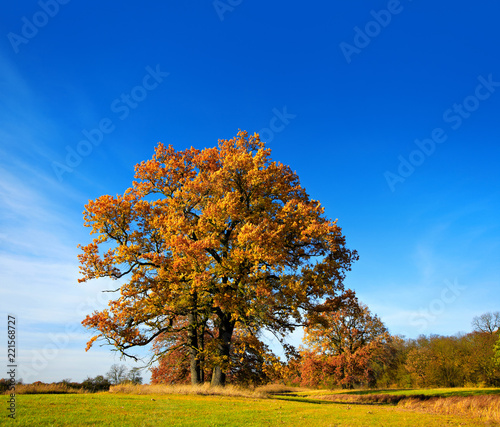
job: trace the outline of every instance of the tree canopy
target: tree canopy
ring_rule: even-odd
[[[315,351],[326,354],[338,355],[345,352],[354,353],[363,347],[377,340],[380,341],[388,337],[388,332],[385,326],[378,316],[371,313],[366,305],[359,302],[353,291],[349,290],[341,297],[338,297],[336,301],[337,305],[331,310],[320,313],[314,313],[310,317],[310,321],[305,329],[305,335],[304,340]]]
[[[367,306],[359,302],[353,291],[348,289],[343,295],[332,300],[328,311],[320,312],[313,312],[308,317],[308,323],[305,329],[304,343],[308,346],[301,351],[302,365],[302,384],[312,386],[318,385],[321,380],[325,380],[331,386],[354,387],[357,383],[371,386],[375,384],[379,367],[390,363],[392,356],[392,339],[379,317],[371,313]]]
[[[190,351],[192,382],[200,381],[199,357],[204,329],[209,321],[215,331],[213,384],[225,384],[225,373],[229,371],[231,340],[235,327],[254,335],[265,328],[280,337],[304,324],[306,314],[324,310],[343,290],[343,278],[358,255],[345,247],[345,238],[336,222],[326,218],[321,204],[308,196],[297,175],[287,166],[271,160],[271,152],[256,134],[251,136],[241,130],[234,139],[219,141],[218,146],[201,150],[192,148],[177,152],[171,145],[158,144],[153,158],[137,165],[132,186],[119,196],[104,195],[86,204],[84,215],[85,224],[95,236],[92,242],[84,246],[80,255],[81,282],[102,277],[121,280],[117,297],[109,302],[109,308],[89,314],[82,323],[98,332],[88,343],[87,350],[96,339],[102,339],[126,356],[133,356],[129,351],[132,347],[147,345],[162,334],[186,331],[185,348]]]

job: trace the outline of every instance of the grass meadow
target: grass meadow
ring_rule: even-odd
[[[205,386],[193,388],[189,386],[114,386],[109,392],[95,393],[70,393],[56,390],[16,395],[16,420],[8,420],[6,410],[0,424],[22,426],[166,426],[313,426],[457,426],[500,425],[500,389],[448,389],[414,390],[339,391],[295,389],[278,386],[271,386],[248,390],[230,387],[216,389]]]

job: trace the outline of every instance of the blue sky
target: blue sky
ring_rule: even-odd
[[[240,129],[261,133],[277,159],[296,171],[310,196],[321,201],[329,217],[338,219],[350,246],[361,255],[345,282],[384,321],[391,333],[414,337],[420,334],[469,332],[472,317],[499,309],[500,255],[500,123],[499,5],[493,2],[374,1],[367,5],[360,2],[273,2],[238,0],[167,2],[162,6],[126,1],[114,3],[44,0],[6,3],[0,18],[0,232],[0,273],[2,312],[18,316],[19,375],[26,381],[80,380],[106,372],[111,364],[121,361],[106,347],[83,351],[89,335],[79,324],[86,314],[105,306],[107,282],[78,284],[77,244],[89,242],[88,230],[83,227],[82,211],[86,202],[101,195],[122,193],[132,182],[134,164],[151,157],[158,140],[178,148],[215,146],[219,138],[231,138]],[[300,342],[299,332],[291,339]]]

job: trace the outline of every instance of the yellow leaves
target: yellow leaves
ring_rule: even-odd
[[[208,313],[222,311],[233,320],[258,324],[274,321],[286,324],[290,317],[301,319],[300,309],[336,292],[338,288],[337,270],[349,265],[351,253],[329,259],[325,255],[342,248],[343,240],[336,223],[323,217],[324,210],[320,203],[310,198],[300,184],[298,177],[289,167],[271,160],[271,152],[256,134],[239,131],[234,139],[220,140],[217,147],[176,151],[173,146],[159,143],[152,159],[137,165],[134,184],[120,196],[104,195],[86,205],[83,221],[97,236],[92,243],[80,247],[81,281],[101,277],[120,278],[124,275],[120,298],[112,302],[110,311],[92,315],[85,325],[97,329],[108,339],[120,343],[137,341],[144,338],[137,328],[125,328],[129,319],[134,319],[134,326],[146,322],[149,329],[154,329],[155,320],[171,313],[186,313],[196,296],[198,307]],[[319,267],[313,267],[311,259],[318,259]]]

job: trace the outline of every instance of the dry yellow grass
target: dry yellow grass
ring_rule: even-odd
[[[482,396],[459,396],[442,398],[440,397],[434,397],[424,400],[411,397],[401,400],[398,404],[400,407],[414,411],[428,412],[432,413],[448,415],[457,415],[477,418],[483,421],[492,422],[500,424],[500,396],[496,395],[484,395]]]
[[[455,396],[440,397],[421,395],[416,395],[412,396],[404,395],[375,394],[359,395],[351,395],[336,394],[332,395],[322,395],[314,396],[315,399],[357,404],[391,404],[403,409],[408,410],[429,413],[456,416],[464,416],[468,418],[475,419],[485,422],[495,423],[500,425],[500,395]]]
[[[246,389],[229,385],[225,387],[211,387],[208,383],[200,386],[184,385],[141,385],[123,384],[110,387],[110,394],[157,395],[173,394],[182,395],[241,397],[255,399],[265,399],[274,395],[285,394],[296,397],[295,393],[300,393],[300,397],[304,398],[304,402],[309,399],[326,400],[346,403],[383,405],[390,404],[405,411],[416,411],[430,414],[465,417],[473,420],[500,425],[500,394],[491,394],[467,396],[453,396],[441,397],[421,395],[405,395],[375,394],[357,395],[335,394],[323,395],[307,389],[276,384],[271,384],[253,389]],[[88,393],[84,390],[71,388],[66,384],[28,384],[16,386],[16,394],[49,394]]]
[[[78,389],[70,387],[66,384],[18,384],[15,388],[15,394],[57,394],[80,393],[85,393],[86,391],[82,389]],[[10,390],[3,393],[6,394],[11,394]]]
[[[197,386],[187,385],[143,385],[123,384],[111,386],[109,392],[114,393],[136,394],[140,395],[149,394],[174,394],[213,395],[217,395],[239,397],[264,398],[271,394],[289,393],[296,391],[306,391],[307,389],[291,387],[278,384],[270,384],[253,389],[243,388],[231,385],[223,387],[211,387],[209,383]],[[65,384],[38,384],[29,384],[17,385],[15,390],[16,394],[52,394],[75,393],[87,393],[87,390],[73,388]],[[6,390],[5,394],[11,393]]]
[[[112,386],[109,391],[111,393],[118,393],[144,395],[147,394],[156,394],[160,395],[164,394],[199,395],[217,395],[233,397],[266,398],[266,394],[263,392],[255,390],[246,389],[230,385],[223,387],[212,387],[207,383],[205,384],[196,386],[190,385],[141,385],[123,384]]]

